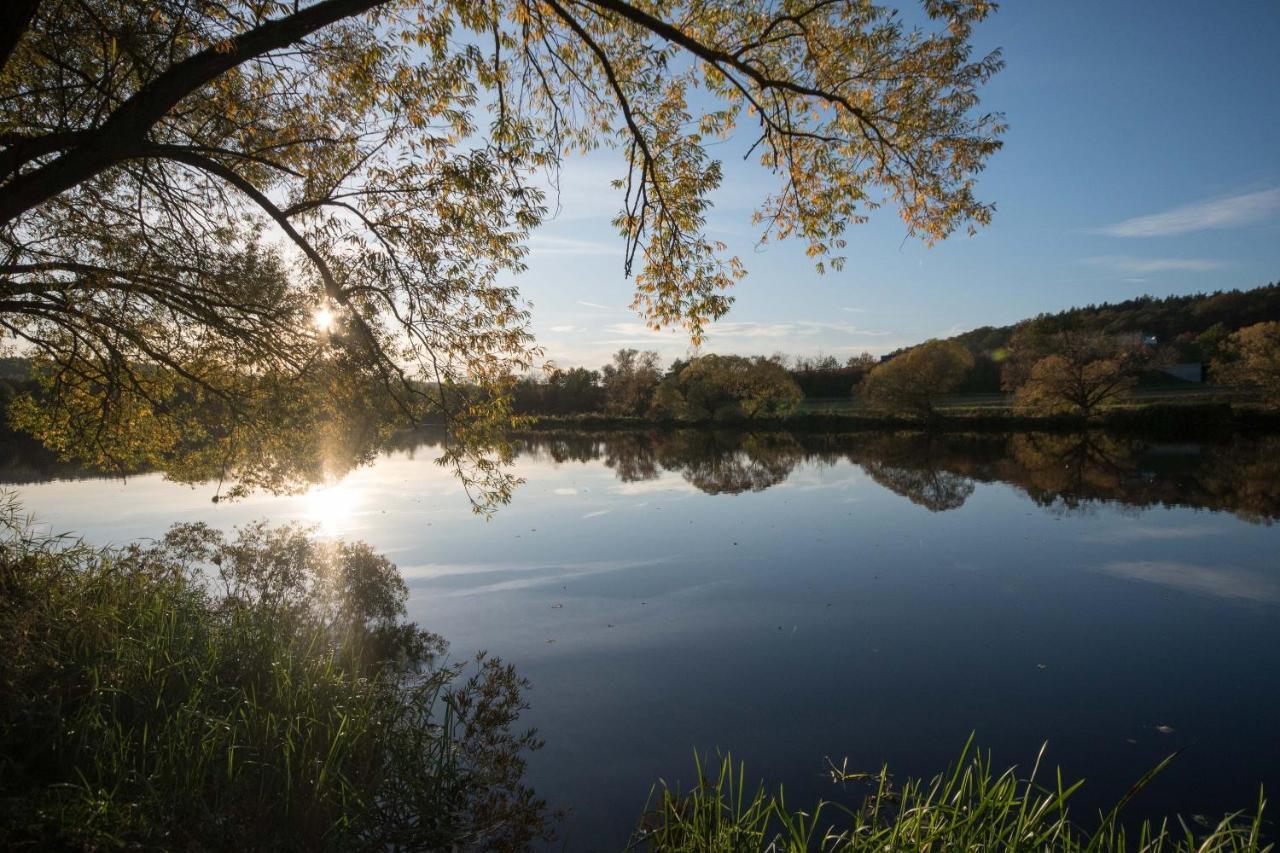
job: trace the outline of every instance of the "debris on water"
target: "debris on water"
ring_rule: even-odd
[[[1137,744],[1138,742],[1136,739],[1132,738],[1125,738],[1126,742],[1130,744]]]
[[[1160,724],[1155,727],[1157,732],[1164,734],[1171,734],[1175,732],[1174,728],[1168,725]]]
[[[1036,665],[1038,669],[1042,670],[1046,670],[1048,668],[1047,664],[1041,663],[1037,663]]]
[[[561,603],[556,602],[558,603],[555,603],[551,604],[551,608],[554,609],[562,609],[564,605]]]
[[[1208,818],[1204,815],[1200,814],[1193,814],[1192,818],[1194,821],[1202,826],[1207,827],[1209,826],[1209,822]]]

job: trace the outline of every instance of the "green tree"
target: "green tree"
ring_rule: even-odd
[[[794,412],[804,398],[803,391],[782,365],[770,359],[737,356],[707,355],[692,360],[678,375],[664,379],[654,398],[650,413],[658,417],[685,420],[726,420],[783,417]]]
[[[884,201],[898,208],[909,233],[929,242],[988,223],[992,208],[974,195],[975,177],[1001,142],[1002,117],[978,110],[981,86],[1002,66],[998,53],[974,55],[971,32],[994,8],[988,0],[920,0],[925,14],[918,29],[884,6],[853,0],[798,5],[767,0],[496,0],[355,0],[186,2],[182,0],[19,0],[8,5],[0,37],[0,330],[35,356],[42,387],[26,425],[60,446],[110,460],[151,434],[225,437],[281,427],[262,397],[330,366],[382,396],[403,421],[440,407],[455,421],[502,414],[503,393],[451,397],[447,389],[477,386],[499,389],[536,357],[526,307],[509,281],[523,267],[527,236],[546,214],[543,194],[526,181],[530,172],[557,168],[566,152],[608,146],[620,152],[618,227],[640,314],[653,326],[684,325],[694,340],[731,305],[726,289],[744,273],[741,263],[705,233],[705,215],[722,174],[707,145],[744,124],[754,128],[745,141],[778,183],[756,212],[764,239],[802,239],[820,269],[841,266],[845,230]],[[187,405],[195,397],[222,401],[208,412]]]
[[[861,384],[861,395],[873,406],[884,411],[930,417],[939,398],[955,390],[973,367],[974,361],[972,354],[964,347],[954,341],[933,339],[898,355],[873,369]]]
[[[648,351],[642,352],[628,348],[620,350],[614,354],[612,363],[602,368],[602,384],[606,408],[610,413],[624,415],[640,415],[646,412],[661,377],[660,358],[656,352]]]
[[[1275,408],[1280,407],[1280,322],[1263,322],[1239,330],[1231,334],[1221,346],[1222,356],[1213,365],[1214,377],[1230,385],[1257,390],[1265,406]]]

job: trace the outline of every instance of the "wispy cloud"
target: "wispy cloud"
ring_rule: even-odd
[[[572,325],[557,325],[549,327],[549,331],[556,333],[567,333],[575,331],[576,326]]]
[[[528,245],[531,253],[535,255],[622,255],[622,244],[572,238],[556,237],[543,234],[534,234],[529,238]]]
[[[1270,576],[1231,567],[1208,566],[1168,561],[1119,561],[1105,564],[1100,568],[1106,573],[1130,580],[1151,583],[1187,592],[1235,600],[1248,600],[1267,603],[1280,602],[1280,581]]]
[[[615,306],[611,306],[583,300],[576,300],[576,304],[595,309],[610,311],[614,311],[625,310]]]
[[[1208,259],[1186,258],[1145,258],[1126,256],[1097,256],[1081,259],[1084,263],[1118,273],[1134,276],[1163,272],[1198,272],[1215,270],[1227,266],[1224,262]]]
[[[1214,199],[1180,206],[1158,213],[1132,218],[1104,227],[1102,233],[1116,237],[1158,237],[1182,234],[1201,230],[1235,228],[1265,220],[1280,211],[1280,188]]]
[[[881,337],[892,335],[889,331],[863,329],[847,323],[807,321],[796,320],[776,323],[742,322],[718,322],[708,327],[707,331],[709,340],[740,339],[777,339],[815,336],[825,333],[859,336]],[[661,338],[670,335],[671,331],[655,331],[640,323],[616,323],[605,327],[609,333],[626,336],[630,339],[650,337]]]
[[[865,313],[866,309],[854,307],[841,307],[840,310],[848,313]]]

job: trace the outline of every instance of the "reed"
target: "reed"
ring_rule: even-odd
[[[1120,819],[1125,804],[1171,760],[1171,756],[1137,782],[1114,808],[1094,820],[1092,828],[1085,828],[1069,814],[1069,802],[1082,783],[1066,783],[1060,770],[1045,774],[1041,765],[1044,750],[1024,778],[1012,768],[998,771],[990,756],[974,748],[971,739],[954,765],[933,778],[896,785],[887,769],[864,775],[832,767],[835,782],[866,784],[869,790],[860,805],[822,802],[807,810],[788,807],[781,789],[773,792],[760,783],[748,784],[744,767],[727,757],[705,774],[703,761],[695,759],[698,784],[687,792],[658,783],[627,849],[657,853],[739,853],[743,851],[858,853],[862,851],[1045,851],[1052,853],[1177,853],[1263,853],[1275,847],[1263,834],[1265,801],[1261,795],[1253,812],[1227,815],[1213,827],[1193,827],[1177,819],[1126,827]]]

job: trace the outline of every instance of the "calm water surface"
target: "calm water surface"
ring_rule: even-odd
[[[1280,532],[1280,444],[1268,439],[1216,446],[1156,445],[1095,436],[928,438],[917,436],[807,436],[684,433],[661,436],[540,437],[524,444],[515,469],[527,481],[489,522],[474,514],[431,443],[387,454],[336,484],[301,495],[212,504],[212,486],[186,487],[149,476],[29,482],[14,486],[41,521],[103,544],[159,535],[172,522],[200,520],[227,527],[256,518],[317,524],[323,535],[364,539],[398,563],[411,588],[410,616],[449,638],[456,659],[483,648],[514,662],[532,682],[527,719],[547,741],[530,763],[531,782],[554,806],[572,809],[560,832],[568,850],[618,849],[657,778],[689,781],[694,750],[732,752],[753,773],[787,785],[789,803],[836,795],[823,776],[826,756],[868,770],[888,761],[899,776],[932,773],[956,755],[971,731],[1001,764],[1028,763],[1047,739],[1050,759],[1089,781],[1083,807],[1103,806],[1169,752],[1190,747],[1135,803],[1136,813],[1174,811],[1211,816],[1255,803],[1259,784],[1280,791]],[[37,475],[9,472],[9,482]]]

